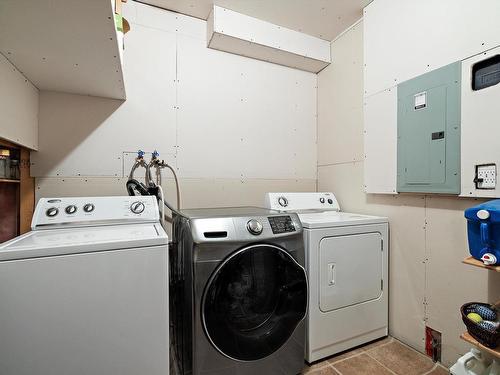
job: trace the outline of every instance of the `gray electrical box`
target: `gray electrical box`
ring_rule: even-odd
[[[402,83],[398,85],[398,163],[397,186],[398,192],[414,192],[456,194],[460,194],[460,161],[461,63],[457,62]]]

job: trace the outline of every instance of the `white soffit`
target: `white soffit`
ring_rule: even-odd
[[[38,0],[34,1],[14,0],[1,0],[0,5],[0,52],[13,64],[39,89],[121,99],[125,99],[125,93],[119,43],[115,27],[112,0]]]
[[[330,64],[330,42],[299,32],[292,30],[215,5],[213,11],[209,17],[207,26],[208,30],[207,36],[209,47],[215,49],[270,62],[316,73]]]
[[[330,41],[334,39],[342,32],[362,17],[362,9],[373,0],[140,0],[145,3],[206,20],[215,4],[216,5],[284,27]]]

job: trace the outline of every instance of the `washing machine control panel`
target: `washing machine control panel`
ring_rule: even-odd
[[[136,222],[157,222],[159,219],[159,214],[158,205],[154,196],[114,196],[112,197],[75,197],[53,198],[44,198],[40,199],[36,207],[32,222],[32,230],[36,229],[53,228],[54,226],[75,227],[94,225],[99,224],[116,224]]]
[[[295,226],[290,216],[286,215],[287,216],[276,216],[270,217],[268,218],[273,234],[280,234],[290,232],[294,232],[296,231]]]

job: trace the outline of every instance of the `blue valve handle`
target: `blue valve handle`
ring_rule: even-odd
[[[141,150],[138,150],[137,155],[140,159],[141,158],[144,156],[145,152]]]
[[[152,153],[153,158],[158,158],[160,154],[159,153],[157,150],[153,150],[155,151]]]

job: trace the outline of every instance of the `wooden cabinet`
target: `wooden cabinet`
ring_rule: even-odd
[[[30,175],[30,150],[0,139],[0,150],[6,150],[3,161],[0,166],[8,165],[8,173],[1,172],[3,178],[0,178],[0,242],[3,242],[30,230],[31,220],[33,215],[35,202],[34,193],[34,180]]]

